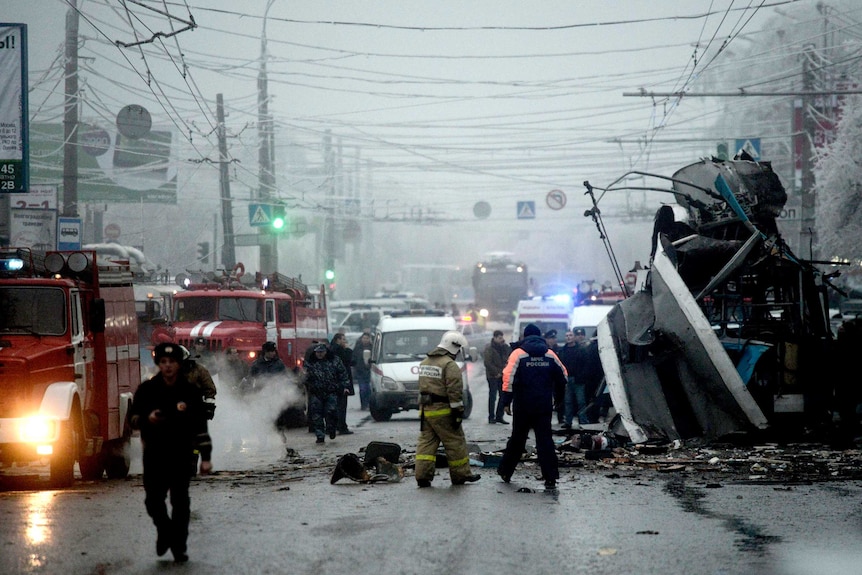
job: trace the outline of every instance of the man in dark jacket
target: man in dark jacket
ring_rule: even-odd
[[[546,488],[554,488],[559,477],[557,456],[552,434],[551,421],[554,410],[554,391],[556,386],[565,386],[567,375],[565,368],[555,353],[551,351],[537,326],[529,323],[524,330],[525,337],[520,347],[511,353],[503,372],[503,390],[506,414],[513,415],[512,432],[497,472],[505,482],[509,482],[525,448],[527,437],[531,428],[535,436],[537,453]]]
[[[574,421],[580,410],[586,407],[586,390],[588,351],[585,341],[585,331],[582,327],[565,331],[565,344],[557,349],[557,354],[568,372],[568,379],[565,391],[565,413],[563,429],[571,429],[574,423],[576,428],[582,423],[587,423],[587,421]]]
[[[348,378],[348,386],[337,396],[338,418],[338,425],[337,429],[339,435],[349,435],[354,433],[347,427],[346,416],[348,401],[348,397],[355,394],[352,370],[351,370],[353,359],[353,350],[348,347],[346,336],[342,333],[338,333],[333,336],[330,347],[333,353],[343,364],[347,372]]]
[[[364,358],[364,350],[372,350],[372,342],[370,333],[363,333],[355,345],[353,352],[353,364],[354,376],[359,388],[360,405],[360,409],[364,411],[369,409],[370,389],[370,367]]]
[[[494,330],[492,339],[483,351],[483,359],[489,390],[488,413],[488,424],[498,424],[509,424],[503,417],[505,407],[502,392],[502,376],[510,351],[510,347],[505,341],[503,332],[499,330]]]
[[[191,384],[181,370],[184,353],[180,346],[172,343],[161,343],[154,349],[154,359],[160,372],[139,386],[134,396],[129,420],[133,428],[140,430],[143,449],[143,481],[145,492],[145,507],[157,529],[156,551],[160,557],[170,548],[176,562],[187,562],[187,543],[190,514],[189,486],[196,457],[193,451],[198,450],[201,456],[200,473],[204,475],[211,472],[212,466],[210,461],[212,448],[206,425],[207,420],[202,397],[198,389]],[[169,491],[173,513],[168,514],[166,498]]]
[[[255,379],[255,388],[259,389],[263,387],[271,380],[279,378],[286,378],[287,367],[278,356],[277,347],[275,342],[267,341],[262,346],[262,353],[252,364],[250,370],[250,377]]]
[[[308,397],[308,406],[309,414],[318,443],[324,443],[327,431],[331,440],[336,437],[338,422],[337,397],[343,394],[349,383],[346,369],[341,361],[322,342],[314,346],[313,350],[314,354],[304,365],[305,373],[305,384]]]

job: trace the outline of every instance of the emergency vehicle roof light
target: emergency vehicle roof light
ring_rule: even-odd
[[[24,267],[24,260],[20,258],[14,257],[11,258],[0,260],[0,271],[9,272],[14,272],[22,270]]]
[[[551,300],[556,302],[563,303],[571,303],[572,299],[569,295],[565,294],[558,294],[551,297]]]

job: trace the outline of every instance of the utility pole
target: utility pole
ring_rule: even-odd
[[[258,81],[259,169],[259,197],[262,203],[268,203],[272,200],[275,190],[274,163],[274,146],[273,121],[268,109],[268,82],[266,65],[267,53],[266,25],[268,12],[275,0],[269,0],[264,14],[261,41],[261,51]],[[260,273],[269,274],[277,271],[278,263],[277,236],[266,227],[262,227],[260,233],[259,243]]]
[[[228,272],[236,266],[235,243],[232,210],[232,203],[229,180],[228,161],[223,94],[219,93],[217,97],[217,130],[219,146],[219,162],[220,192],[223,232],[223,240],[221,254],[222,265]]]
[[[806,95],[801,98],[802,134],[795,136],[801,138],[800,155],[800,221],[799,254],[804,253],[802,247],[814,245],[815,214],[814,210],[815,204],[814,190],[815,182],[812,154],[816,135],[817,125],[813,114],[814,96]],[[812,65],[812,60],[814,53],[814,45],[807,45],[803,53],[803,69],[802,74],[803,92],[812,92],[814,88],[814,73]],[[809,251],[808,258],[814,259],[813,247]]]
[[[336,179],[335,168],[335,154],[333,150],[331,130],[327,129],[324,138],[324,167],[327,183],[327,192],[326,213],[323,236],[323,269],[334,269],[335,251],[335,221],[333,216],[333,212],[335,204]]]
[[[78,195],[77,191],[78,175],[78,45],[79,15],[77,9],[77,0],[68,0],[69,8],[66,18],[65,59],[64,136],[63,193],[63,215],[67,217],[78,217]]]

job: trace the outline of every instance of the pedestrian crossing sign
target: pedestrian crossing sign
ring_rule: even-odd
[[[739,154],[744,151],[754,160],[758,162],[761,158],[761,138],[749,138],[745,139],[735,139],[735,156]]]
[[[268,226],[272,219],[272,206],[267,204],[249,204],[249,218],[250,226],[255,227],[259,227]]]
[[[535,202],[533,201],[517,201],[517,219],[535,219],[536,215]]]

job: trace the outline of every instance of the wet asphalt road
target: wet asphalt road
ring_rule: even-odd
[[[477,484],[452,487],[446,475],[438,475],[431,489],[417,489],[409,467],[401,483],[358,484],[345,479],[331,486],[328,479],[336,457],[347,452],[359,453],[371,440],[399,442],[411,461],[419,424],[415,412],[397,415],[388,423],[373,423],[352,397],[348,421],[356,433],[317,445],[304,428],[288,431],[287,443],[296,457],[285,458],[286,448],[275,433],[238,427],[228,398],[222,397],[213,427],[216,475],[195,479],[192,489],[192,518],[188,564],[174,565],[169,556],[156,558],[154,529],[144,510],[139,454],[126,481],[76,482],[72,488],[56,491],[45,489],[44,476],[5,477],[0,483],[0,573],[91,574],[206,573],[377,574],[563,574],[736,574],[795,575],[820,573],[838,575],[862,573],[862,484],[858,481],[825,481],[802,485],[721,483],[697,473],[661,473],[645,469],[563,468],[558,490],[545,491],[533,465],[520,466],[511,484],[503,484],[491,469],[475,469],[484,476]],[[468,440],[486,452],[504,447],[509,427],[485,423],[486,386],[478,368],[473,381],[476,409],[465,425]],[[238,435],[245,439],[242,450],[227,450]]]

